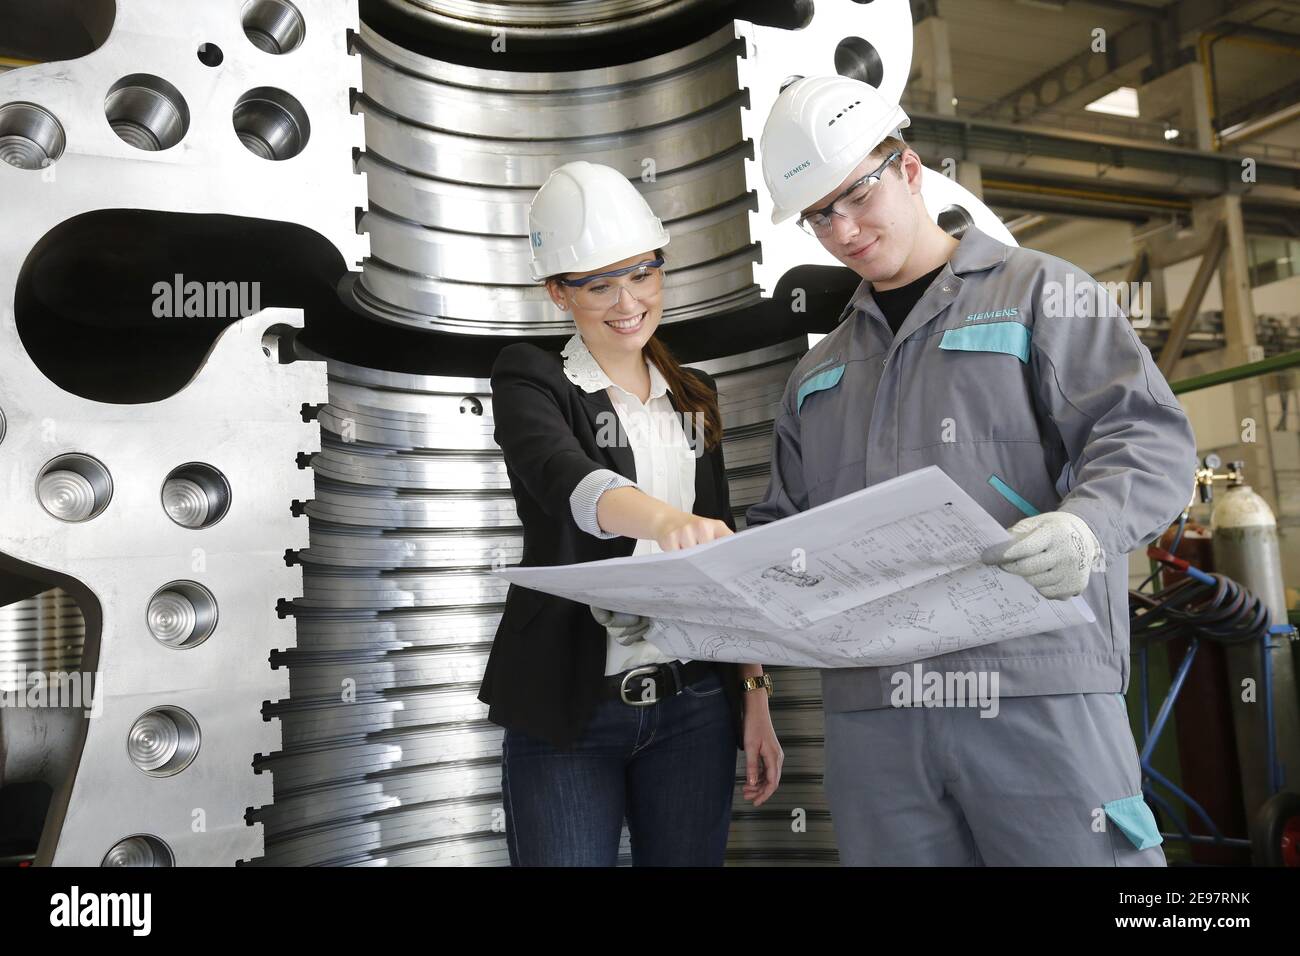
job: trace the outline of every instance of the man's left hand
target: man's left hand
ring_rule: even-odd
[[[1025,518],[1010,528],[1014,541],[988,548],[981,557],[984,562],[1023,577],[1045,597],[1051,599],[1064,599],[1078,595],[1085,589],[1092,569],[1102,555],[1100,543],[1085,521],[1072,513],[1056,511]]]

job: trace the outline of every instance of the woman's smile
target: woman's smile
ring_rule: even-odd
[[[635,316],[616,319],[606,320],[605,324],[619,334],[633,334],[640,330],[644,322],[646,311],[643,311]]]

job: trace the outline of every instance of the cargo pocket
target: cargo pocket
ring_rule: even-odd
[[[1137,850],[1145,850],[1160,845],[1163,841],[1153,814],[1141,794],[1104,803],[1103,808],[1110,821]]]

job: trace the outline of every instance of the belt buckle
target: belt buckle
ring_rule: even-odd
[[[620,696],[623,703],[635,707],[644,707],[651,706],[659,702],[658,689],[657,681],[655,686],[656,696],[649,700],[633,700],[628,697],[628,682],[635,677],[659,673],[661,669],[657,666],[642,666],[629,670],[620,683]]]

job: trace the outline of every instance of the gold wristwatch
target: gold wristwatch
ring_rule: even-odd
[[[742,680],[742,686],[745,692],[751,691],[761,687],[765,689],[769,698],[773,695],[773,683],[770,673],[764,673],[756,677],[747,677]]]

